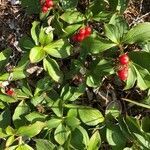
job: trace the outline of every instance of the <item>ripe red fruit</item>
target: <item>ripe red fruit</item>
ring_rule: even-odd
[[[53,6],[53,1],[51,0],[46,0],[45,4],[47,8],[48,7],[49,8]]]
[[[83,41],[85,37],[84,36],[84,35],[77,34],[76,37],[77,35],[77,41],[79,42]]]
[[[5,91],[7,95],[12,96],[15,94],[15,93],[13,89],[9,89]]]
[[[118,77],[121,78],[119,79],[124,81],[127,80],[128,74],[128,69],[125,68],[121,70],[118,70],[117,75],[118,73]]]
[[[85,28],[81,28],[79,31],[80,36],[81,35],[85,35],[86,31]]]
[[[75,35],[77,34],[73,35],[72,39],[74,42],[79,41],[77,39],[77,35]]]
[[[123,65],[125,65],[129,63],[129,58],[127,54],[122,54],[124,55],[119,56],[119,62]]]
[[[86,26],[88,27],[85,27],[85,36],[89,36],[91,34],[92,30],[90,26]]]
[[[48,11],[48,7],[44,5],[43,4],[42,11],[44,13],[46,13]]]

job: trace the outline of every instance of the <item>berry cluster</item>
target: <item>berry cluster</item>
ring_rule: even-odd
[[[85,26],[87,27],[81,28],[75,35],[74,34],[72,38],[74,42],[80,42],[84,40],[85,38],[89,37],[92,32],[92,30],[90,26]]]
[[[42,5],[42,12],[44,13],[48,13],[46,12],[50,9],[48,8],[52,8],[53,6],[54,5],[52,0],[45,0],[44,4],[42,0],[40,0],[40,4]]]
[[[119,57],[120,68],[117,73],[119,78],[121,78],[119,79],[124,81],[127,80],[128,74],[128,68],[129,58],[127,54],[123,54],[119,56]]]

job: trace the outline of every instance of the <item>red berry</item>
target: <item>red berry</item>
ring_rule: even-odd
[[[92,31],[91,27],[90,26],[86,26],[88,27],[85,27],[85,35],[86,37],[90,35]]]
[[[51,0],[46,0],[45,5],[49,8],[53,6],[53,1]]]
[[[124,55],[119,56],[119,62],[123,65],[125,65],[129,63],[129,58],[127,54],[122,54]]]
[[[79,42],[83,41],[85,37],[84,36],[84,35],[77,34],[77,41]]]
[[[125,81],[126,80],[127,80],[128,75],[128,71],[125,67],[125,69],[120,70],[117,72],[118,76],[120,79],[121,80]]]
[[[46,13],[48,10],[47,6],[43,5],[42,10],[43,13]]]
[[[85,28],[81,28],[79,31],[80,36],[81,35],[85,35],[86,31]]]
[[[5,91],[7,95],[12,96],[15,94],[15,93],[13,89],[9,89]]]
[[[77,34],[73,35],[72,39],[74,42],[79,41],[77,39],[77,35],[75,35]]]

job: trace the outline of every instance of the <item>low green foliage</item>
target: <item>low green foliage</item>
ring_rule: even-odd
[[[129,149],[133,150],[137,149],[146,150],[150,149],[150,119],[147,115],[140,120],[131,116],[121,114],[121,102],[115,99],[104,109],[93,108],[92,106],[87,106],[88,102],[83,104],[83,100],[88,101],[88,97],[86,94],[88,89],[97,91],[103,84],[106,78],[115,79],[117,84],[124,84],[124,90],[129,90],[136,87],[142,90],[149,90],[150,86],[150,48],[149,44],[150,38],[150,22],[140,23],[134,27],[130,28],[123,17],[123,13],[127,6],[128,1],[124,0],[109,1],[101,0],[90,0],[85,7],[85,11],[80,9],[80,0],[55,0],[53,7],[43,12],[44,0],[40,2],[36,0],[21,0],[21,4],[29,14],[39,14],[39,20],[33,22],[30,36],[24,35],[20,40],[19,44],[23,52],[22,57],[16,66],[8,73],[4,68],[9,61],[11,53],[11,49],[6,49],[0,52],[0,85],[1,89],[0,98],[0,149],[11,150],[31,150],[35,149],[40,150],[98,150],[106,143],[114,150],[125,150]],[[128,101],[131,105],[137,105],[146,109],[150,109],[150,91],[147,96],[141,103],[125,98],[123,102]],[[37,78],[36,74],[33,75],[30,70],[31,65],[34,65],[42,68],[42,72]],[[137,43],[141,48],[141,51],[128,51],[128,45]],[[125,65],[118,61],[118,57],[125,53],[129,60]],[[103,24],[101,33],[93,27],[95,21]],[[115,72],[123,70],[127,72],[127,77],[123,78],[120,74]],[[86,35],[85,26],[92,30]],[[73,35],[78,35],[79,39],[73,39]],[[118,75],[123,81],[119,80],[117,76]],[[10,84],[15,82],[14,87]],[[79,37],[83,34],[83,38]]]

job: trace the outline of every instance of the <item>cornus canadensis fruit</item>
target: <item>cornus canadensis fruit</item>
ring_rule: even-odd
[[[128,68],[123,68],[125,69],[118,70],[117,75],[118,73],[118,77],[121,78],[119,79],[124,81],[127,80],[128,74]]]
[[[77,41],[80,42],[84,40],[84,35],[82,35],[78,34],[77,37]]]
[[[79,35],[83,35],[84,36],[86,32],[85,28],[81,28],[79,31]]]
[[[87,26],[86,28],[85,26],[85,35],[86,37],[90,35],[92,31],[91,27]]]
[[[45,13],[49,10],[48,9],[45,5],[42,7],[42,12]]]
[[[45,3],[45,5],[49,8],[53,6],[53,1],[51,0],[46,0]]]
[[[72,41],[79,42],[83,41],[86,37],[91,36],[89,35],[93,32],[92,31],[91,27],[87,26],[83,28],[82,28],[78,31],[79,32],[75,34],[72,39],[74,40]]]
[[[14,91],[11,87],[10,89],[8,89],[5,91],[7,95],[12,96],[16,93]]]
[[[119,60],[120,64],[125,65],[129,63],[129,58],[127,54],[124,54],[119,56]]]
[[[49,8],[53,7],[54,4],[53,4],[53,1],[52,0],[46,0],[44,3],[42,7],[42,12],[45,13],[48,11]],[[41,2],[42,3],[42,2]],[[42,4],[41,5],[42,5]]]

